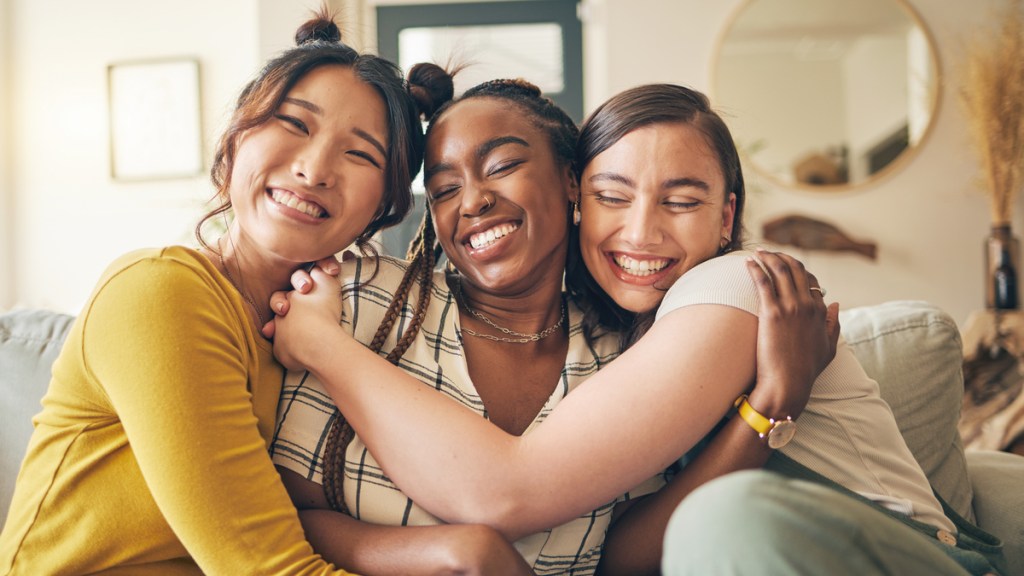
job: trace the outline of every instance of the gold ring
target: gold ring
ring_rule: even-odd
[[[824,298],[827,293],[827,292],[824,288],[818,287],[810,287],[809,290],[813,292],[813,291],[817,291]]]

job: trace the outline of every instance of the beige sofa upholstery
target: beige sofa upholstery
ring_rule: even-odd
[[[1024,574],[1024,457],[994,452],[965,453],[956,427],[963,393],[961,337],[954,321],[941,310],[925,302],[898,301],[841,312],[842,333],[870,375],[878,381],[884,398],[890,403],[906,441],[928,475],[936,491],[966,518],[975,518],[981,527],[1004,539],[1011,574]],[[0,499],[0,521],[5,518],[17,471],[32,429],[31,417],[40,410],[39,402],[47,386],[50,367],[74,318],[40,310],[21,310],[0,315]]]

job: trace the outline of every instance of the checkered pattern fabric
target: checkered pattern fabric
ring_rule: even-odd
[[[485,408],[471,380],[463,352],[457,304],[447,286],[443,272],[436,272],[429,307],[417,337],[401,359],[399,368],[486,418]],[[316,377],[306,372],[291,372],[286,375],[272,450],[273,462],[322,484],[322,465],[327,434],[338,411]],[[391,525],[427,525],[441,522],[406,497],[383,472],[357,435],[346,451],[344,496],[352,516],[367,522]],[[554,529],[518,540],[516,546],[538,574],[593,574],[600,556],[601,547],[615,501]],[[346,262],[342,272],[343,324],[359,341],[369,344],[397,288],[407,263],[382,256],[376,266],[371,258]],[[600,339],[592,346],[587,344],[581,329],[582,314],[576,307],[569,305],[570,341],[564,368],[555,389],[528,429],[540,424],[565,395],[617,355],[617,340],[612,337]],[[412,303],[404,307],[380,354],[387,355],[412,319]],[[665,483],[659,475],[620,499],[626,499],[655,491]],[[419,288],[415,286],[407,302],[416,303]]]

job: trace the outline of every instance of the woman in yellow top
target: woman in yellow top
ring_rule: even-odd
[[[327,574],[336,570],[314,553],[267,453],[283,374],[259,328],[271,317],[269,293],[287,286],[290,274],[303,264],[332,256],[354,242],[362,245],[375,231],[399,221],[410,209],[410,183],[422,159],[423,138],[418,111],[396,66],[376,56],[361,55],[341,42],[339,30],[330,17],[320,14],[297,31],[297,46],[271,61],[242,91],[230,123],[217,148],[212,173],[220,205],[203,220],[232,210],[235,216],[226,233],[213,242],[197,250],[177,246],[133,252],[115,261],[105,272],[75,324],[56,363],[0,539],[0,574]],[[500,559],[519,556],[492,530],[468,525],[450,539],[460,552]],[[448,566],[451,550],[437,549],[435,561]]]

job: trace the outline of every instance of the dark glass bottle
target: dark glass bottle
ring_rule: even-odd
[[[998,310],[1015,310],[1019,308],[1020,299],[1017,270],[1020,257],[1019,239],[1011,233],[1010,225],[996,225],[991,228],[991,232],[986,241],[985,262],[986,308]]]
[[[1018,308],[1018,301],[1017,276],[1011,258],[1009,249],[1005,248],[1000,251],[998,263],[993,274],[994,296],[994,307],[999,310],[1014,310]]]

